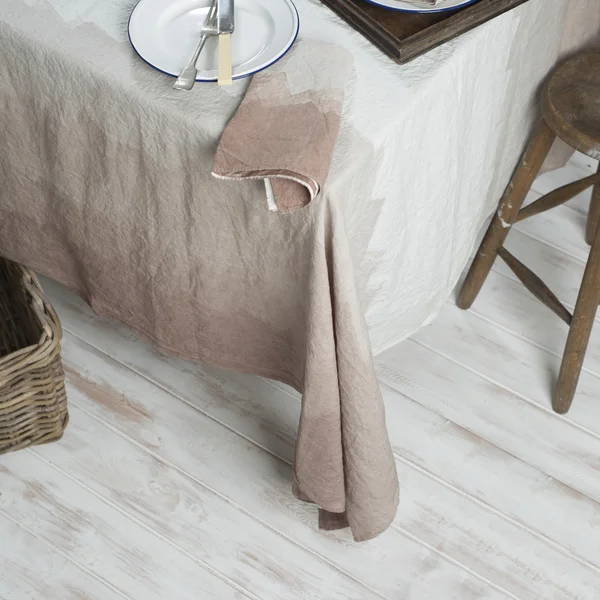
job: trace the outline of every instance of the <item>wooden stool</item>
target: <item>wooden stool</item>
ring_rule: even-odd
[[[521,208],[529,190],[557,136],[574,148],[595,159],[600,159],[600,51],[583,53],[568,61],[553,74],[543,93],[543,119],[514,173],[472,264],[459,296],[457,304],[461,309],[468,309],[476,298],[497,256],[501,257],[524,285],[532,293],[570,326],[553,403],[554,411],[565,414],[572,404],[600,297],[600,229],[598,223],[600,216],[600,168],[596,174],[553,191],[528,206]],[[591,186],[595,186],[592,197],[586,230],[586,241],[592,245],[573,316],[562,304],[546,285],[530,270],[502,246],[513,224],[562,204]]]

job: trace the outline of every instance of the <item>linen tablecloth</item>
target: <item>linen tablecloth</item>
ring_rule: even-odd
[[[121,319],[168,351],[190,358],[279,379],[303,391],[303,407],[295,460],[296,493],[335,514],[345,511],[357,541],[380,534],[394,516],[398,492],[371,355],[405,338],[433,318],[451,291],[471,251],[476,232],[509,178],[536,115],[535,91],[563,50],[565,25],[575,45],[597,34],[599,8],[597,0],[534,0],[404,67],[391,62],[316,1],[298,0],[302,38],[334,42],[354,53],[356,73],[347,87],[341,130],[330,175],[320,198],[298,212],[283,216],[266,210],[263,185],[216,181],[209,174],[220,134],[241,100],[247,82],[237,82],[230,91],[200,84],[191,95],[173,92],[168,78],[151,70],[134,55],[127,41],[126,20],[135,0],[3,0],[0,6],[0,178],[0,254],[29,265],[77,290],[99,313]]]

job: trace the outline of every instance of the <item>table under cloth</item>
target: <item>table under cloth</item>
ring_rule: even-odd
[[[470,253],[479,228],[507,182],[536,116],[535,92],[561,52],[598,34],[600,11],[598,0],[535,0],[400,68],[315,0],[298,0],[302,38],[338,43],[354,54],[355,74],[348,84],[340,134],[326,188],[308,207],[288,215],[268,211],[262,183],[217,181],[209,175],[218,138],[243,96],[247,81],[236,82],[230,90],[200,83],[189,95],[171,90],[171,80],[142,63],[128,46],[126,22],[135,0],[1,0],[0,13],[0,255],[22,262],[78,291],[100,314],[120,319],[168,351],[189,358],[278,379],[303,392],[303,405],[294,466],[296,494],[332,513],[345,512],[356,540],[368,539],[383,531],[394,517],[398,496],[397,480],[371,355],[400,341],[433,319],[453,288]]]

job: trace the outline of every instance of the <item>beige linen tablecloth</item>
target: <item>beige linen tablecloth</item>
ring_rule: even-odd
[[[433,318],[451,290],[471,250],[477,230],[511,173],[535,116],[534,92],[559,54],[569,1],[535,0],[403,68],[392,63],[315,1],[299,0],[302,38],[336,42],[354,53],[357,74],[348,84],[339,142],[324,193],[305,208],[290,214],[271,213],[265,206],[263,184],[219,181],[209,176],[218,138],[243,96],[245,83],[236,83],[231,91],[203,85],[187,96],[171,91],[169,79],[140,62],[127,44],[126,21],[134,0],[1,0],[0,15],[0,254],[24,263],[78,291],[101,314],[119,318],[167,350],[186,357],[282,380],[304,393],[295,465],[296,492],[330,512],[346,512],[356,540],[369,539],[386,528],[396,512],[397,485],[369,343],[378,351],[398,341]],[[598,29],[596,0],[572,0],[587,11],[581,23],[570,30],[579,43]]]

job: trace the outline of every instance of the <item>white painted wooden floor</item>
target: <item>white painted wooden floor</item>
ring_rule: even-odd
[[[559,417],[550,410],[550,393],[567,327],[526,293],[498,262],[473,310],[465,314],[449,302],[434,325],[376,359],[401,483],[401,507],[392,529],[375,541],[355,546],[346,533],[323,534],[315,530],[316,510],[291,497],[290,467],[300,406],[298,396],[281,385],[258,378],[213,369],[162,356],[118,323],[95,317],[79,299],[56,284],[44,282],[64,324],[64,360],[67,373],[71,423],[62,442],[4,456],[0,460],[0,599],[5,600],[225,600],[229,599],[418,600],[595,600],[600,598],[600,326],[592,341],[574,406],[568,417]],[[522,224],[510,236],[508,247],[549,281],[561,299],[572,306],[588,251],[583,239],[585,202],[579,200]],[[580,157],[566,169],[545,176],[536,183],[537,193],[596,168]]]

